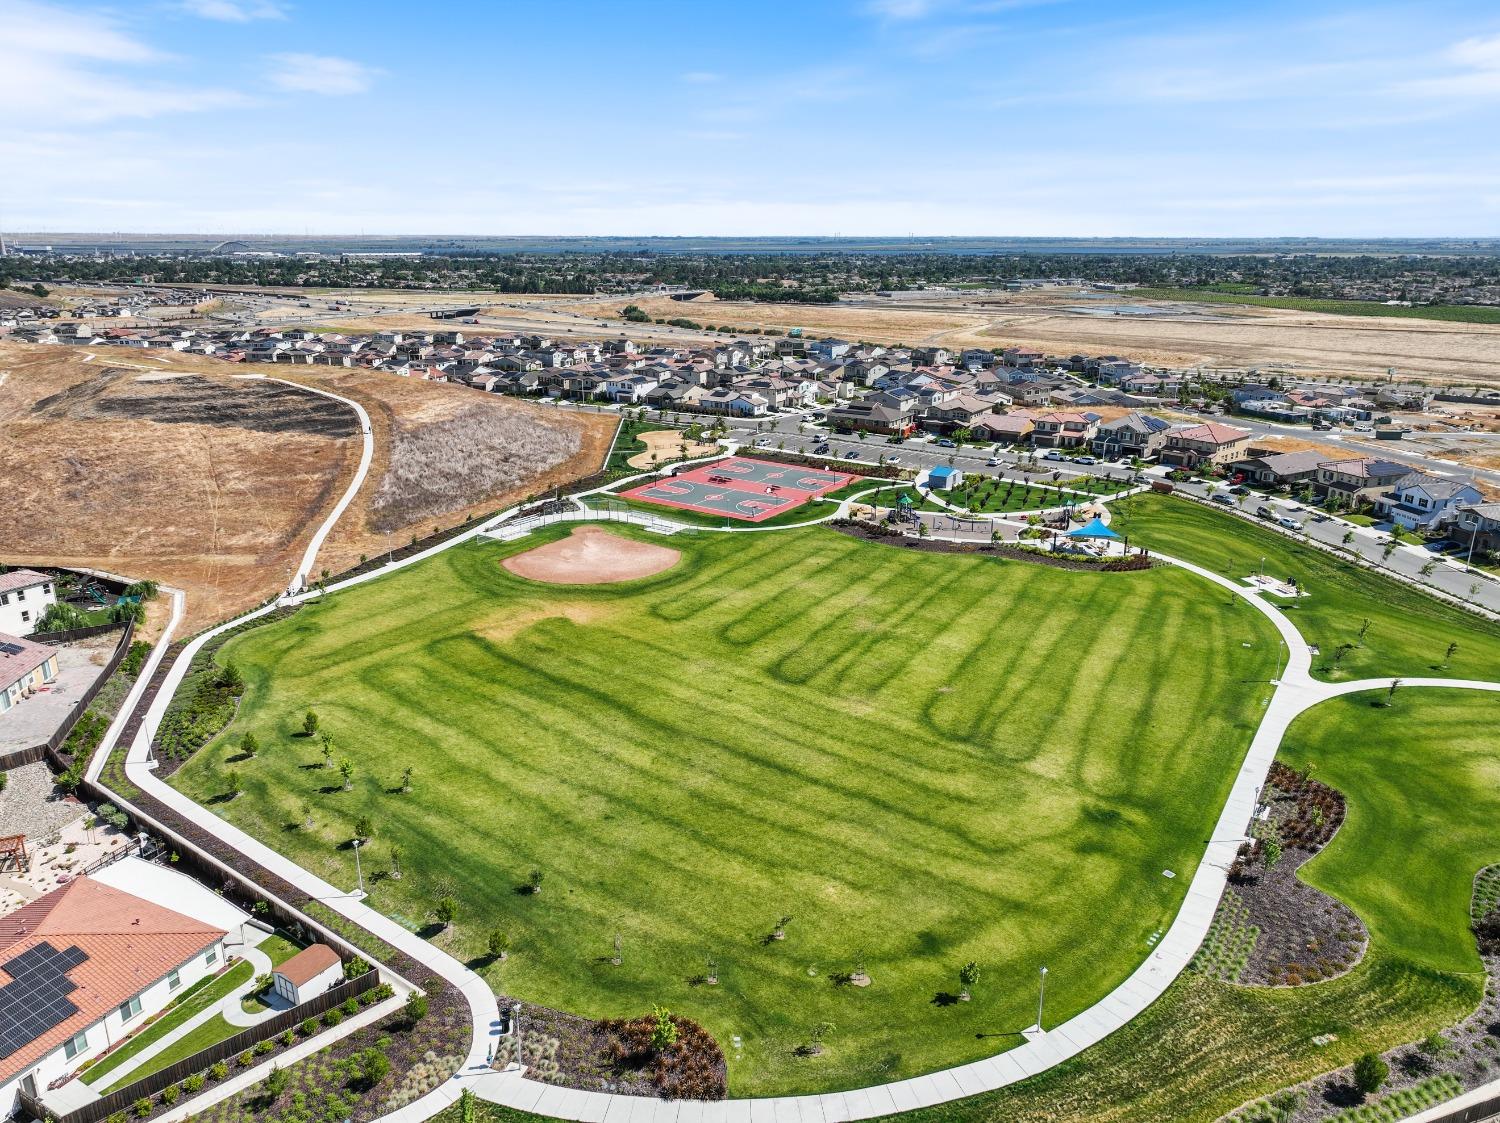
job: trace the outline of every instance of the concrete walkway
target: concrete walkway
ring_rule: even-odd
[[[663,1100],[566,1089],[530,1079],[520,1072],[494,1072],[487,1062],[501,1023],[496,998],[486,983],[457,960],[362,903],[355,894],[333,887],[154,777],[148,748],[168,702],[202,644],[225,630],[271,611],[269,605],[198,637],[178,656],[127,754],[126,773],[133,783],[264,867],[418,961],[459,989],[470,1006],[472,1033],[470,1053],[453,1079],[409,1106],[381,1118],[392,1123],[417,1123],[456,1101],[465,1086],[486,1101],[564,1119],[640,1123],[841,1123],[944,1103],[1016,1083],[1078,1055],[1146,1010],[1187,966],[1209,929],[1227,880],[1227,872],[1246,834],[1269,770],[1287,727],[1299,714],[1325,700],[1348,693],[1386,688],[1390,678],[1327,685],[1311,678],[1309,646],[1287,617],[1253,590],[1191,563],[1158,555],[1245,600],[1274,624],[1286,650],[1285,668],[1273,688],[1267,707],[1175,919],[1149,956],[1127,980],[1093,1006],[1061,1024],[1030,1036],[1023,1045],[985,1060],[866,1089],[795,1097],[709,1102]],[[372,580],[493,529],[513,511],[406,559],[331,586],[329,592]],[[144,686],[181,618],[182,594],[174,592],[172,620],[137,685]],[[1409,687],[1437,686],[1500,691],[1500,683],[1414,678],[1402,680]],[[112,726],[89,772],[96,776],[119,730]],[[299,604],[317,594],[303,594],[282,601]]]

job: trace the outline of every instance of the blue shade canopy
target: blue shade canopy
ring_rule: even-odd
[[[1100,539],[1121,540],[1121,536],[1110,529],[1099,517],[1095,517],[1085,525],[1067,533],[1067,537],[1077,539]]]

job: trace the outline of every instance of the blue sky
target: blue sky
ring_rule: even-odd
[[[139,0],[105,6],[45,0],[1,0],[0,226],[13,230],[589,234],[1260,235],[1500,235],[1500,6],[1489,2],[1209,4],[1147,0],[758,0],[756,4],[572,0],[400,3],[381,0]]]

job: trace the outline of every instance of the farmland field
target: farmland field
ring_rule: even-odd
[[[1013,1046],[1035,1014],[1036,967],[1049,965],[1048,1023],[1093,1004],[1137,966],[1175,911],[1262,708],[1281,653],[1268,623],[1180,569],[1128,574],[1074,573],[983,557],[921,554],[814,529],[765,534],[649,537],[682,550],[682,561],[659,576],[608,586],[549,586],[507,574],[499,560],[563,533],[557,528],[515,544],[467,544],[233,639],[218,655],[238,665],[249,687],[234,723],[172,778],[195,799],[215,804],[233,767],[246,794],[215,810],[336,884],[354,885],[353,820],[368,813],[376,835],[362,853],[373,905],[418,929],[439,896],[458,901],[456,929],[436,938],[460,957],[478,955],[491,928],[511,936],[512,955],[487,973],[501,992],[592,1016],[642,1014],[657,1002],[705,1023],[729,1054],[731,1095],[759,1095],[858,1086],[972,1060]],[[350,792],[299,729],[310,707],[355,769]],[[973,959],[982,969],[972,1003],[950,1004],[959,967]],[[822,1056],[798,1057],[812,1025],[833,1022]],[[862,963],[874,982],[864,989],[838,984]],[[693,985],[711,958],[718,963],[719,987]],[[535,869],[545,874],[541,894],[515,892]],[[262,748],[248,761],[237,749],[247,731]],[[780,916],[791,916],[784,941],[765,941]],[[403,877],[381,879],[398,844]]]

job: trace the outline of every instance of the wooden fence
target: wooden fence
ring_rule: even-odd
[[[35,642],[49,644],[59,644],[110,633],[126,626],[125,621],[114,621],[101,624],[54,632],[34,633],[25,638]]]
[[[126,1111],[140,1099],[148,1098],[196,1073],[202,1073],[219,1061],[228,1061],[255,1046],[326,1012],[376,987],[380,982],[379,970],[371,969],[355,979],[342,982],[321,995],[272,1017],[68,1113],[60,1116],[49,1111],[37,1098],[21,1093],[21,1106],[35,1118],[52,1120],[56,1123],[97,1123],[118,1111]]]

